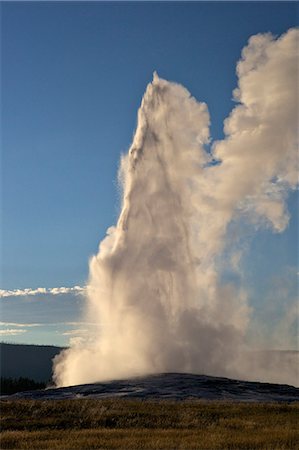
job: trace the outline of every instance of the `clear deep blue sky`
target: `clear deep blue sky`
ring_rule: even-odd
[[[128,150],[136,123],[136,114],[145,88],[155,70],[164,78],[181,83],[199,100],[207,102],[211,117],[211,131],[213,139],[222,137],[223,120],[233,107],[232,91],[236,86],[235,66],[241,51],[250,36],[259,32],[271,32],[277,35],[298,24],[298,4],[285,2],[215,3],[146,3],[54,2],[24,3],[1,3],[2,17],[2,169],[3,180],[2,289],[68,286],[85,283],[88,271],[88,259],[95,252],[108,227],[115,223],[118,213],[117,171],[120,154]],[[252,284],[260,275],[258,264],[270,273],[296,264],[296,225],[294,215],[289,228],[281,237],[262,233],[253,241],[253,251],[260,253],[252,272]],[[291,211],[296,207],[294,195],[290,200]],[[262,255],[266,252],[271,256],[266,265]]]

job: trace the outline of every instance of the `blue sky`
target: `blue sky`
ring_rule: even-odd
[[[207,102],[211,117],[211,133],[214,140],[222,137],[223,121],[233,107],[232,92],[236,85],[235,67],[242,49],[252,34],[269,31],[277,35],[298,24],[298,4],[293,2],[203,3],[154,3],[8,2],[1,4],[2,24],[2,227],[2,271],[1,288],[5,290],[45,287],[84,285],[88,274],[88,260],[95,252],[108,227],[116,221],[119,209],[119,195],[117,185],[117,172],[120,155],[128,150],[136,123],[136,114],[145,88],[155,70],[164,78],[181,83],[199,100]],[[6,339],[25,342],[66,343],[67,338],[55,324],[59,322],[72,323],[79,319],[81,295],[72,293],[53,296],[48,293],[40,296],[6,297],[1,300],[2,320],[11,323],[50,323],[55,325],[32,327],[24,334],[4,335]],[[293,193],[289,203],[292,218],[288,229],[280,235],[263,232],[252,238],[252,245],[247,255],[247,282],[252,291],[252,301],[257,302],[258,295],[265,295],[272,278],[291,268],[290,297],[297,291],[296,273],[297,253],[296,199]]]

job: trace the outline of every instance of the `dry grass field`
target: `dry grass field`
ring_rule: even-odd
[[[299,404],[265,404],[191,401],[185,402],[163,401],[142,401],[123,399],[106,400],[88,399],[78,399],[76,400],[16,400],[12,401],[6,400],[1,401],[1,449],[127,449],[222,449],[270,449],[299,449],[299,432],[298,428]]]

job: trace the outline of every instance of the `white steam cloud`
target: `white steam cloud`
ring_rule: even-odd
[[[246,218],[257,226],[269,225],[277,232],[284,231],[289,219],[286,203],[287,193],[297,186],[297,66],[298,30],[291,29],[277,40],[270,33],[251,37],[237,66],[238,88],[233,92],[237,104],[225,122],[225,139],[214,143],[209,154],[204,147],[209,143],[209,113],[206,105],[195,100],[183,86],[158,78],[157,74],[147,88],[138,113],[137,129],[129,153],[121,159],[120,178],[123,188],[123,206],[117,225],[109,229],[106,237],[100,244],[99,253],[90,261],[90,276],[87,288],[87,306],[86,319],[102,325],[56,358],[54,377],[58,385],[70,385],[156,372],[193,372],[242,378],[265,379],[269,381],[296,383],[296,368],[289,367],[274,374],[269,360],[264,366],[261,359],[253,364],[244,339],[250,322],[250,311],[245,290],[220,282],[216,264],[225,249],[228,225],[234,220]],[[230,263],[240,272],[240,253],[236,252]]]

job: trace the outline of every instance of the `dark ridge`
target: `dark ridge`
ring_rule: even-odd
[[[1,376],[0,381],[0,394],[2,395],[9,394],[7,395],[13,394],[19,392],[29,391],[46,388],[46,384],[41,382],[35,382],[34,380],[27,378],[22,377],[16,378],[6,378]]]
[[[21,377],[30,379],[36,382],[40,382],[47,383],[52,377],[52,359],[63,350],[63,348],[49,345],[40,345],[14,344],[0,343],[1,375],[3,378],[19,378]]]

